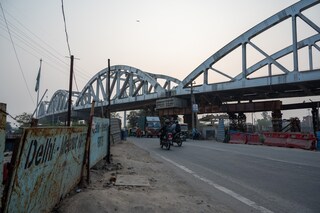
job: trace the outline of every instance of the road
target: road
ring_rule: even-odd
[[[320,212],[320,152],[274,147],[247,145],[240,145],[220,143],[212,141],[197,141],[189,140],[183,143],[182,147],[172,147],[169,151],[160,149],[158,138],[135,138],[131,137],[126,140],[128,140],[151,153],[151,155],[166,163],[171,167],[189,184],[197,187],[198,192],[210,196],[213,200],[217,200],[224,205],[230,207],[231,211],[240,212]]]

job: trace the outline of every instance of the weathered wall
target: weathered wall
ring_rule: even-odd
[[[94,117],[92,126],[91,131],[91,136],[90,157],[90,167],[94,166],[97,163],[105,156],[107,155],[108,143],[108,133],[109,119]]]
[[[2,112],[6,112],[6,104],[2,103],[0,103],[0,197],[2,197],[3,187],[2,183],[3,181],[3,167],[4,157],[5,139],[5,134],[6,118],[6,114]],[[1,207],[1,201],[0,203],[0,209]]]
[[[111,121],[111,143],[117,143],[121,141],[121,121],[120,119],[112,118]]]
[[[79,183],[82,173],[87,132],[87,127],[60,127],[56,128],[26,128],[18,148],[13,155],[14,163],[13,173],[10,179],[10,183],[6,202],[4,212],[50,212],[55,205],[73,188]],[[107,140],[108,119],[94,118],[92,128],[91,126],[90,166],[92,166],[107,155]]]

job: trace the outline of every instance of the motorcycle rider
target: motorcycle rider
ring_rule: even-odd
[[[159,130],[161,134],[160,135],[160,143],[162,143],[163,138],[166,136],[167,132],[171,131],[170,130],[170,122],[168,118],[167,120],[166,118],[165,123],[161,129]]]
[[[181,131],[181,127],[178,121],[179,120],[175,120],[174,124],[171,126],[171,129],[173,133],[174,137],[174,138],[178,136]]]
[[[176,120],[175,123],[175,133],[180,133],[181,131],[181,127],[178,120]]]

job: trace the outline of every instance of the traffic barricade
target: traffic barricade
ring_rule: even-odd
[[[297,148],[309,150],[314,150],[316,147],[316,139],[314,135],[315,134],[305,133],[288,133],[287,143],[287,147],[293,148]]]
[[[247,136],[247,144],[254,145],[260,145],[264,144],[262,142],[261,135],[257,133],[251,133],[253,134],[248,133]]]
[[[238,132],[236,133],[230,133],[230,138],[229,143],[234,144],[246,144],[247,142],[247,138],[245,133]]]
[[[269,146],[286,147],[287,140],[288,136],[288,133],[276,132],[266,132],[268,133],[264,133],[264,144]]]

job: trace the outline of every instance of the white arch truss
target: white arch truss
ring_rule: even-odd
[[[144,101],[142,100],[164,97],[167,91],[170,91],[173,87],[181,83],[179,80],[168,76],[157,74],[148,73],[136,68],[124,65],[110,66],[110,96],[111,104],[126,103],[134,101]],[[85,108],[89,106],[93,100],[108,105],[108,67],[99,72],[86,84],[74,106],[77,108]],[[164,82],[164,85],[160,84]]]
[[[300,75],[298,63],[298,50],[307,46],[309,49],[309,70],[314,71],[312,53],[313,50],[320,51],[319,45],[316,44],[320,39],[320,27],[304,15],[301,12],[320,3],[318,0],[303,0],[281,11],[255,26],[235,39],[211,56],[201,64],[185,78],[179,86],[180,93],[183,93],[183,89],[196,79],[203,73],[203,84],[199,86],[198,90],[203,91],[207,91],[222,90],[247,87],[261,86],[270,84],[291,83],[296,81],[296,79],[306,80],[320,77],[318,72],[316,75],[309,73],[305,73]],[[292,41],[291,45],[271,55],[267,54],[266,51],[256,45],[252,40],[253,38],[287,19],[291,19],[291,27]],[[241,54],[242,60],[242,72],[235,77],[230,76],[229,74],[215,68],[215,64],[220,60],[239,47],[243,48]],[[298,17],[309,26],[318,33],[298,42],[297,38],[297,17]],[[247,65],[247,47],[249,46],[254,49],[264,56],[264,59],[249,67]],[[249,82],[251,73],[252,74],[264,66],[268,66],[268,77],[259,79]],[[209,84],[208,76],[208,72],[212,72],[224,76],[227,80],[226,82]],[[292,54],[293,58],[293,70],[290,71],[277,60],[289,54]],[[272,68],[273,66],[280,70],[284,76],[283,78],[272,74]]]

